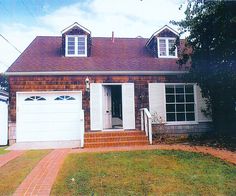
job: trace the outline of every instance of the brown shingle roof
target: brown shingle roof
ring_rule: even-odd
[[[96,37],[92,38],[92,52],[90,57],[66,57],[61,54],[61,37],[47,36],[40,36],[35,38],[31,44],[28,47],[10,67],[6,72],[43,72],[66,71],[179,71],[179,67],[176,63],[176,59],[156,58],[150,55],[145,47],[145,45],[148,39],[144,38],[115,38],[115,42],[113,44],[110,38]]]

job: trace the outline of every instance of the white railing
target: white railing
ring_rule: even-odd
[[[146,135],[148,138],[150,144],[152,144],[152,117],[150,113],[147,108],[142,108],[140,109],[141,113],[141,130],[144,131],[145,131]]]

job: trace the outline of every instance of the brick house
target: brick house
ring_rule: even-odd
[[[90,31],[77,23],[75,23],[62,31],[61,37],[49,36],[37,36],[6,72],[9,78],[10,90],[9,129],[9,139],[10,143],[18,142],[37,141],[80,140],[83,147],[84,133],[100,133],[106,131],[118,132],[139,131],[145,127],[144,117],[140,112],[140,108],[147,108],[151,115],[162,119],[168,132],[174,134],[207,132],[211,120],[204,116],[202,110],[205,106],[199,87],[195,84],[185,84],[182,80],[182,75],[187,72],[176,64],[179,52],[183,46],[183,39],[177,48],[173,48],[175,39],[179,36],[177,32],[169,27],[165,26],[153,34],[149,39],[137,37],[133,38],[98,37],[92,37]],[[156,125],[161,122],[153,120],[151,129],[156,129]]]

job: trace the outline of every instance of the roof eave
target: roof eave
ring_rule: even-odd
[[[184,74],[189,72],[187,71],[51,71],[47,72],[5,72],[4,75],[9,76],[33,76],[37,75],[41,76],[56,75],[179,75]]]

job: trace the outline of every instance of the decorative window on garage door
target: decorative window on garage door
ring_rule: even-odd
[[[47,100],[43,97],[39,96],[31,96],[27,98],[26,97],[25,101],[42,101]]]
[[[54,99],[57,100],[75,100],[75,98],[70,96],[66,96],[62,95],[64,96],[59,96],[56,98]]]

